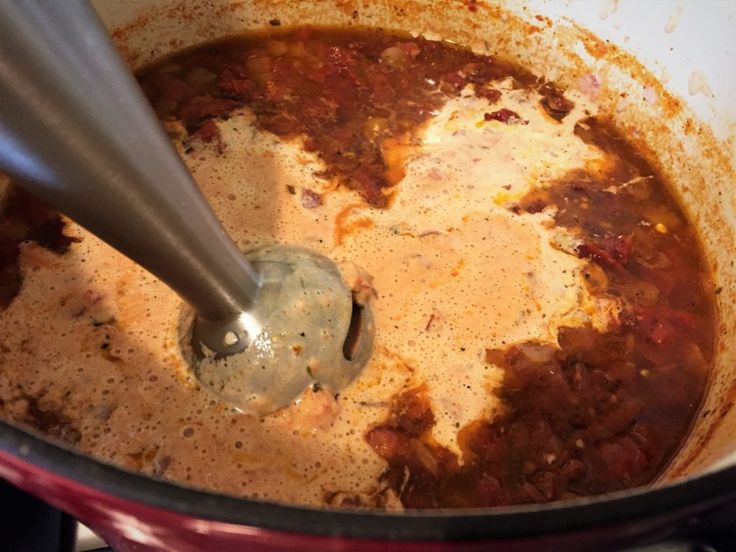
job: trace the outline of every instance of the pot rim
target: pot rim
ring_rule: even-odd
[[[653,489],[642,488],[562,502],[488,509],[436,511],[382,512],[308,508],[239,498],[181,486],[177,484],[128,471],[99,461],[43,439],[25,430],[0,421],[0,449],[32,465],[115,497],[198,519],[284,532],[323,536],[386,540],[467,540],[526,537],[610,526],[630,520],[658,516],[685,515],[736,498],[736,465]]]

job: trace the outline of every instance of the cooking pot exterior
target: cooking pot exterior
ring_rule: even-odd
[[[736,416],[732,416],[734,377],[727,367],[736,356],[729,346],[729,337],[736,335],[733,299],[736,295],[735,268],[722,261],[723,251],[732,250],[736,203],[733,199],[734,140],[736,85],[722,80],[710,80],[714,98],[692,97],[693,113],[711,125],[692,137],[655,124],[661,115],[646,103],[635,106],[650,123],[620,113],[622,126],[638,126],[643,140],[658,145],[650,136],[669,132],[663,171],[674,182],[697,223],[703,227],[704,244],[722,288],[720,305],[722,332],[719,371],[689,443],[663,478],[685,477],[674,484],[569,503],[478,512],[413,515],[372,514],[301,509],[247,501],[192,490],[138,476],[72,453],[10,426],[0,423],[0,476],[79,518],[98,532],[117,550],[374,550],[518,550],[541,549],[590,550],[616,549],[631,543],[663,538],[677,533],[703,513],[736,502],[736,471],[729,458],[736,433]],[[408,29],[477,46],[478,21],[498,29],[515,28],[522,34],[507,31],[507,49],[513,40],[526,40],[523,25],[536,21],[525,33],[545,35],[545,17],[533,18],[537,12],[554,17],[568,15],[560,2],[507,2],[510,12],[483,2],[447,2],[446,17],[433,12],[428,2],[385,2],[331,1],[311,2],[255,1],[248,6],[226,0],[169,1],[139,0],[124,3],[100,0],[94,2],[127,61],[135,68],[168,51],[248,28],[262,28],[278,17],[283,25],[311,21],[345,24],[360,12],[360,23]],[[549,44],[541,37],[538,49],[521,42],[518,61],[551,78],[562,78],[571,70],[582,72],[572,61],[551,63]],[[617,31],[604,25],[636,2],[572,2],[587,25],[603,35]],[[714,158],[695,165],[689,177],[709,188],[681,184],[679,143],[683,149],[711,147]],[[720,50],[711,54],[694,84],[731,67],[719,63]],[[672,87],[683,96],[693,76],[680,78],[681,66],[671,66]],[[615,84],[623,90],[643,80],[664,98],[666,94],[641,74]],[[662,46],[641,39],[643,59]],[[734,91],[729,105],[718,103],[723,91]],[[724,194],[734,204],[722,206],[714,197]],[[672,23],[675,10],[663,16],[666,26]],[[588,34],[574,26],[573,40]],[[660,3],[674,10],[676,2]],[[692,45],[696,37],[684,38]]]
[[[381,551],[500,550],[513,552],[527,550],[605,551],[686,534],[714,509],[736,512],[736,468],[729,468],[697,479],[651,491],[636,491],[567,503],[563,506],[545,505],[471,512],[399,515],[305,509],[248,501],[196,491],[145,478],[93,460],[44,441],[6,424],[0,424],[0,475],[18,487],[69,513],[91,527],[118,552],[149,551],[253,550],[266,551]]]

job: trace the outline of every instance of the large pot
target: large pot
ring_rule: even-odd
[[[718,356],[711,385],[688,441],[654,487],[555,504],[462,512],[384,514],[295,508],[206,493],[143,477],[79,455],[6,424],[0,424],[0,476],[67,511],[95,529],[117,550],[239,550],[249,546],[265,550],[484,549],[514,550],[546,545],[571,549],[614,547],[668,536],[711,511],[736,506],[736,411],[732,406],[736,392],[736,266],[731,258],[736,236],[736,102],[736,81],[730,56],[736,48],[736,4],[721,2],[568,1],[495,2],[410,0],[398,1],[323,0],[316,2],[205,0],[137,0],[124,3],[98,0],[94,4],[133,69],[173,50],[248,29],[267,28],[274,18],[285,24],[370,25],[401,29],[463,43],[482,51],[499,52],[566,86],[594,73],[600,82],[602,103],[632,140],[654,146],[658,166],[674,185],[698,226],[719,287],[719,335]]]

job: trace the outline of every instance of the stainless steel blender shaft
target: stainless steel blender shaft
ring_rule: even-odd
[[[167,137],[133,77],[119,56],[96,14],[85,0],[50,1],[24,0],[0,2],[0,168],[19,179],[20,183],[164,281],[195,308],[200,318],[213,322],[229,319],[248,309],[259,286],[258,275],[226,233]]]

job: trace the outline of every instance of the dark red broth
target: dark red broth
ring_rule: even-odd
[[[714,290],[695,231],[657,172],[604,121],[590,119],[577,124],[579,138],[615,154],[616,166],[606,175],[573,172],[549,188],[534,191],[510,209],[519,216],[555,206],[555,223],[574,232],[583,241],[574,253],[588,261],[585,277],[592,293],[618,297],[624,306],[617,325],[605,334],[588,328],[561,328],[558,347],[528,341],[486,351],[487,361],[506,370],[499,394],[506,410],[493,420],[477,420],[459,431],[460,457],[431,439],[434,416],[423,387],[407,389],[394,398],[389,417],[364,435],[373,450],[388,462],[382,481],[410,508],[482,507],[548,501],[617,490],[652,482],[682,442],[702,399],[714,353]],[[191,139],[223,144],[217,124],[236,110],[246,107],[254,113],[259,127],[285,138],[302,138],[306,149],[317,153],[327,164],[323,175],[355,190],[374,208],[391,208],[385,190],[401,182],[402,173],[385,161],[382,145],[416,129],[469,82],[476,86],[476,95],[489,101],[486,120],[504,124],[527,124],[517,114],[504,107],[504,96],[488,82],[511,75],[519,87],[534,87],[542,94],[541,105],[552,118],[562,120],[574,106],[559,89],[512,65],[442,43],[370,30],[345,31],[297,29],[234,39],[183,52],[139,74],[141,84],[162,120],[181,120]],[[35,239],[61,253],[69,246],[57,217],[24,196],[14,195],[6,205],[0,236],[3,251],[0,293],[10,296],[18,290],[17,247],[19,240]],[[347,492],[326,496],[326,501],[343,506],[381,506],[380,496],[372,504]]]
[[[318,31],[302,29],[282,33],[224,41],[176,56],[140,75],[141,84],[160,117],[180,119],[193,137],[208,141],[219,140],[219,133],[213,120],[226,117],[235,109],[246,106],[256,114],[259,127],[283,137],[304,137],[304,149],[317,152],[327,164],[324,178],[336,178],[346,186],[359,191],[368,203],[381,207],[388,201],[382,191],[399,181],[404,174],[390,174],[380,146],[386,137],[397,137],[414,129],[468,83],[483,84],[492,79],[512,75],[527,83],[534,78],[527,73],[502,62],[441,43],[417,38],[398,40],[396,35],[375,31]],[[479,88],[478,95],[489,99],[489,112],[501,95],[495,89]]]

